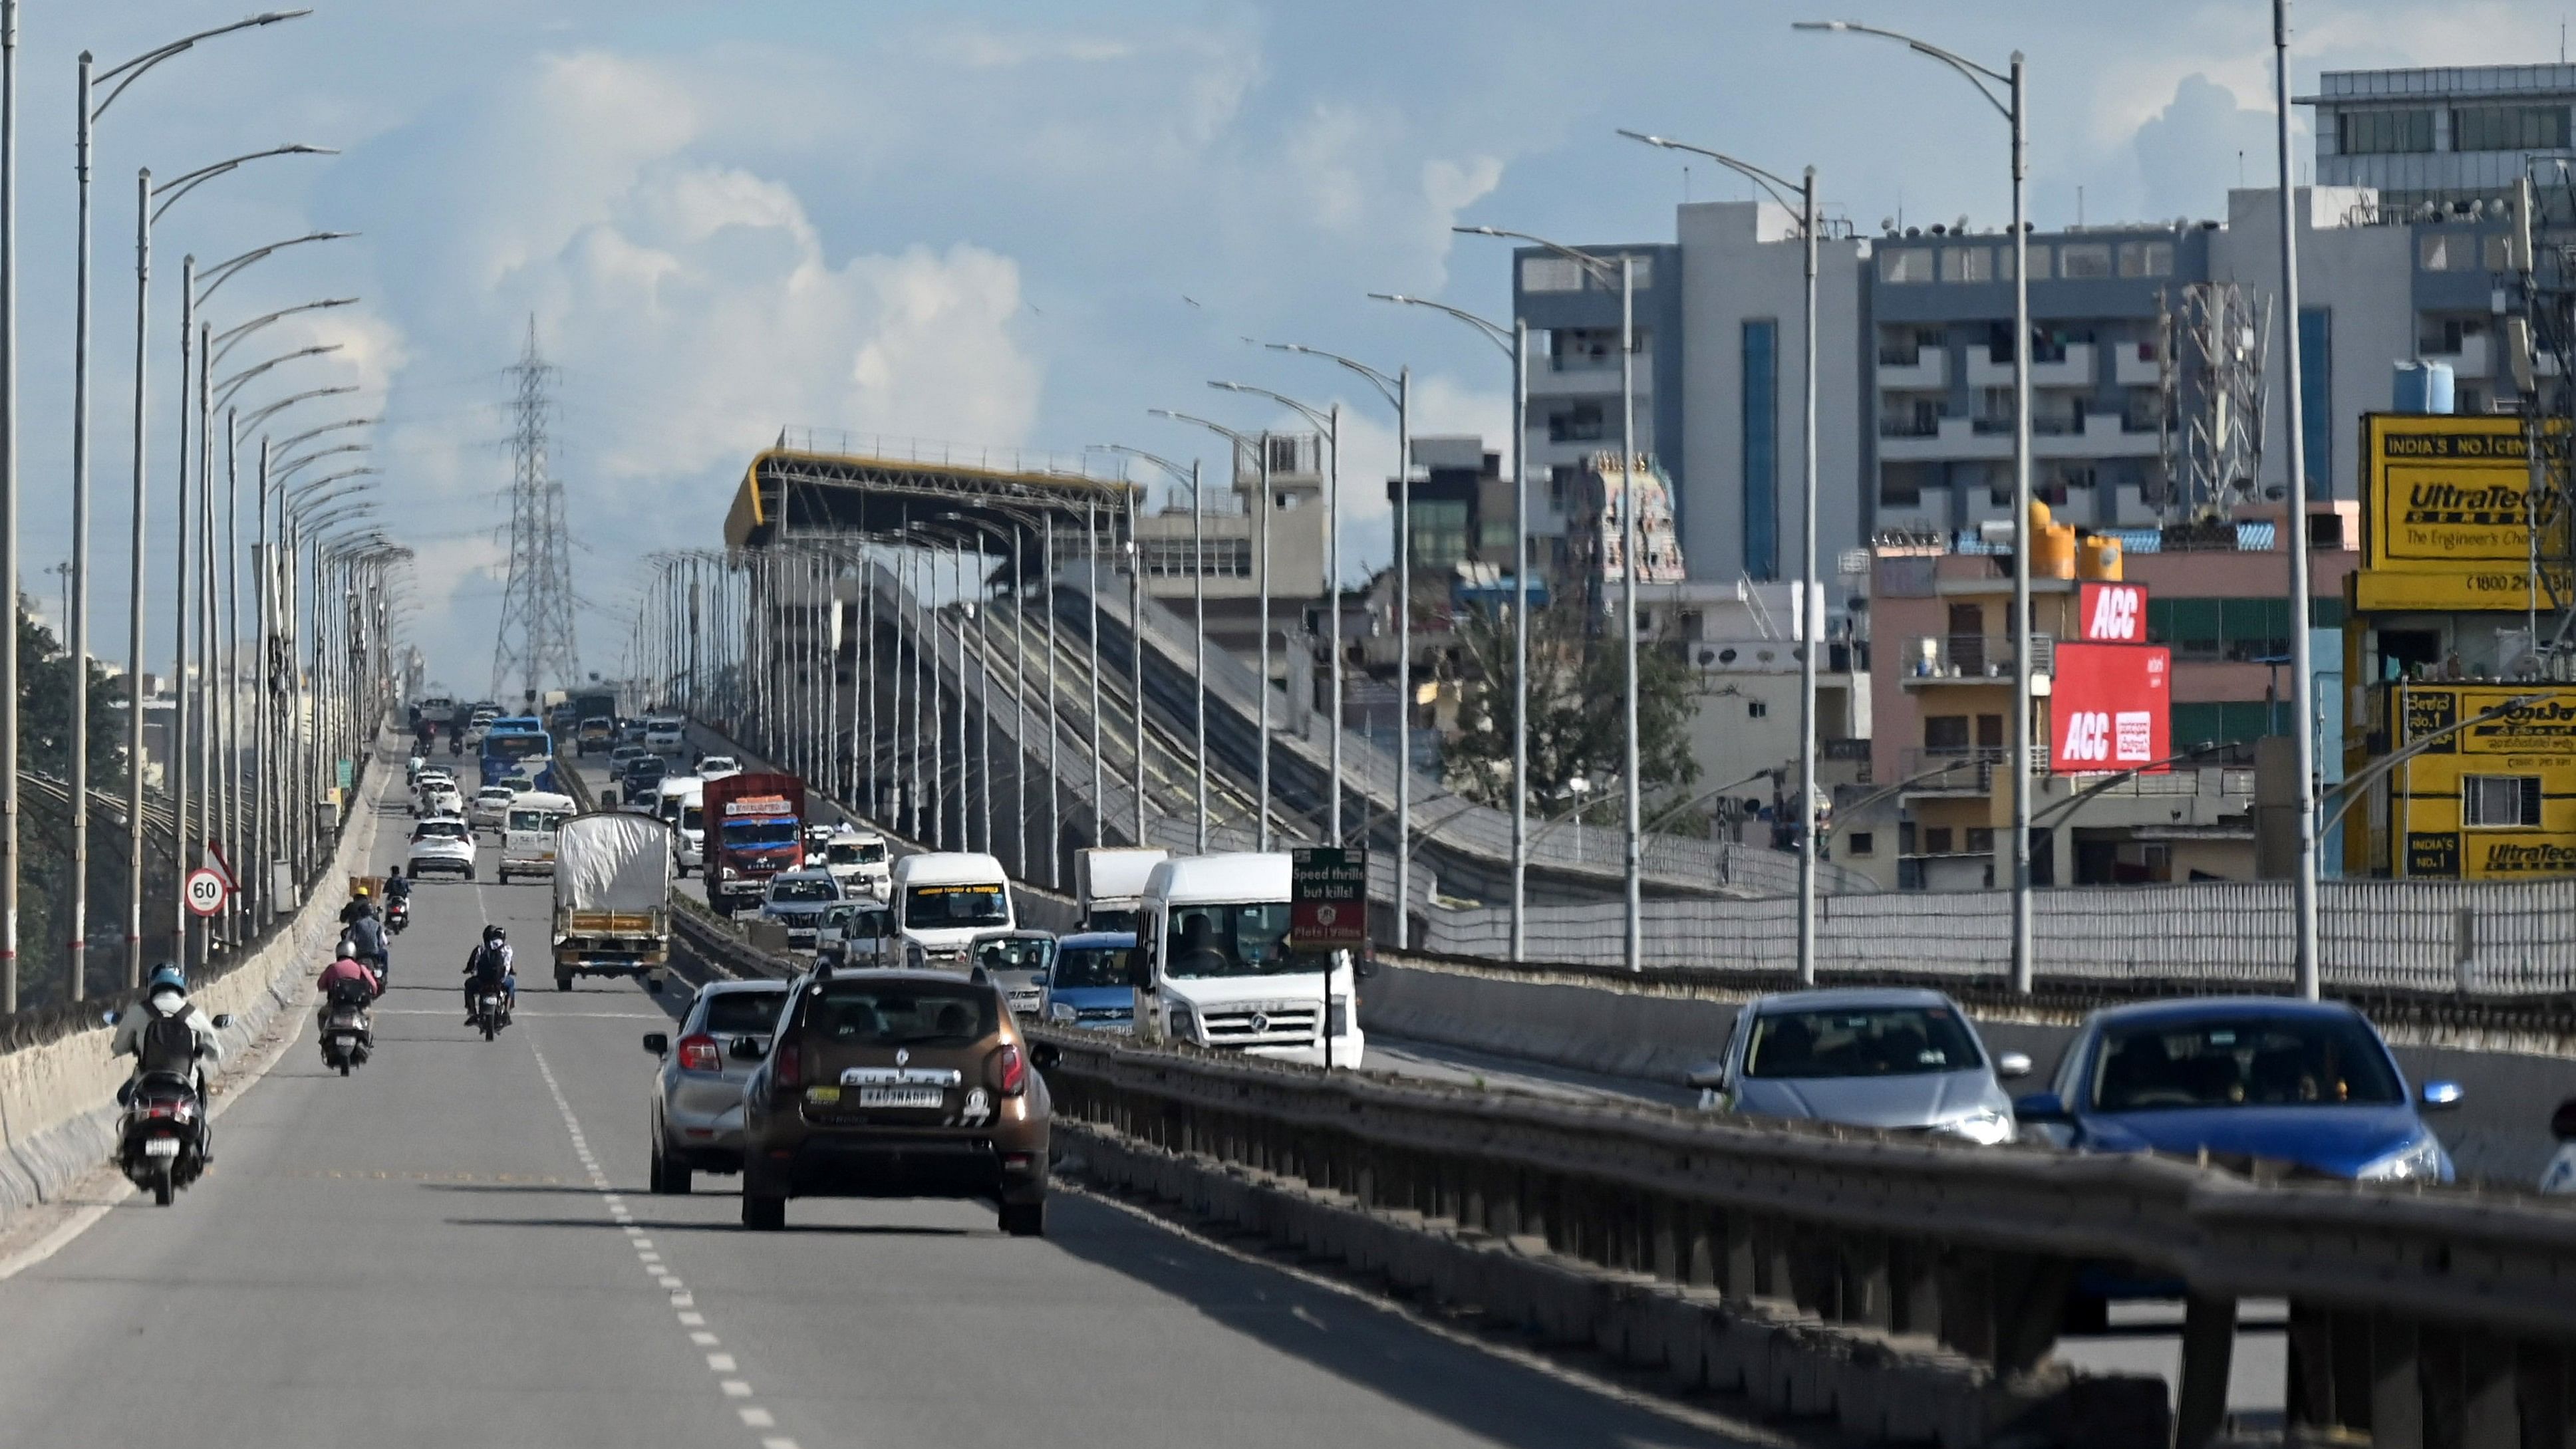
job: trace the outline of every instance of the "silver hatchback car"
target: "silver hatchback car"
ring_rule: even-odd
[[[2027,1075],[2032,1063],[2020,1053],[1989,1056],[1964,1010],[1944,994],[1933,990],[1871,988],[1791,992],[1757,997],[1741,1009],[1722,1057],[1687,1074],[1705,1109],[1905,1132],[1937,1133],[1989,1145],[2012,1141],[2016,1132],[2012,1103],[1998,1079]]]
[[[737,1173],[742,1168],[743,1085],[766,1054],[778,1019],[787,1001],[788,983],[772,981],[715,982],[702,989],[681,1022],[677,1042],[661,1031],[644,1035],[643,1046],[662,1060],[654,1084],[651,1114],[650,1189],[657,1194],[687,1194],[693,1172]]]

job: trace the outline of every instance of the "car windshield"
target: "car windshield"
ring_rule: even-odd
[[[862,865],[882,863],[886,856],[886,847],[881,843],[835,842],[827,847],[827,858],[832,865]]]
[[[485,804],[506,804],[513,796],[514,792],[505,786],[487,786],[478,792],[478,799]]]
[[[785,998],[782,991],[734,990],[708,995],[701,1031],[714,1035],[771,1034]]]
[[[2402,1088],[2383,1047],[2364,1022],[2352,1017],[2258,1018],[2108,1027],[2094,1069],[2093,1106],[2107,1112],[2219,1107],[2367,1104],[2388,1105],[2404,1101]]]
[[[1899,1076],[1974,1070],[1984,1063],[1973,1038],[1955,1012],[1944,1006],[1890,1006],[1765,1012],[1756,1018],[1747,1052],[1745,1074],[1751,1078],[1798,1079]]]
[[[961,980],[954,983],[915,980],[871,981],[864,977],[836,979],[814,989],[804,1022],[826,1042],[859,1046],[965,1045],[989,1036],[998,1029],[997,998],[990,990]]]
[[[772,902],[818,903],[838,900],[838,893],[831,881],[810,879],[802,880],[781,879],[772,882],[768,897]]]
[[[699,762],[700,773],[713,773],[721,771],[737,771],[740,767],[732,757],[718,756],[707,756]]]
[[[683,805],[677,824],[682,831],[692,833],[701,833],[703,828],[702,806],[696,804]]]
[[[451,821],[428,821],[421,824],[415,830],[414,841],[421,841],[433,839],[463,839],[467,833],[464,825]]]
[[[790,819],[740,820],[726,822],[721,830],[724,844],[737,848],[766,847],[793,844],[797,838],[795,822]]]
[[[967,883],[939,885],[915,885],[907,890],[904,925],[911,929],[947,929],[1002,924],[1009,918],[1003,886],[996,884]]]
[[[508,815],[507,826],[512,832],[539,832],[552,833],[558,830],[568,814],[562,812],[531,810],[514,810]]]
[[[1132,947],[1081,947],[1064,949],[1060,954],[1052,976],[1052,985],[1058,989],[1089,987],[1116,987],[1128,984],[1128,962]]]
[[[1289,951],[1284,941],[1290,922],[1290,905],[1285,902],[1214,905],[1178,905],[1171,907],[1168,943],[1168,975],[1183,979],[1296,973],[1322,969],[1316,959]]]
[[[1031,937],[991,940],[976,943],[973,952],[973,964],[992,971],[1041,971],[1046,969],[1054,952],[1055,942],[1050,938]]]

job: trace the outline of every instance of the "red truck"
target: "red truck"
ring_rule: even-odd
[[[720,915],[761,904],[771,876],[803,866],[804,787],[800,778],[786,773],[741,773],[706,781],[702,791],[704,874],[711,907]]]

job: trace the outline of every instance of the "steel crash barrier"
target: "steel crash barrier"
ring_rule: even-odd
[[[2576,1211],[2534,1197],[2259,1178],[2173,1158],[2063,1154],[1825,1128],[1741,1124],[1668,1109],[1580,1106],[1339,1074],[1050,1028],[1059,1149],[1094,1180],[1186,1207],[1552,1344],[1596,1349],[1694,1388],[1742,1395],[1763,1414],[1820,1419],[1875,1441],[1976,1445],[2032,1434],[2096,1445],[2207,1445],[2223,1428],[2239,1302],[2288,1301],[2288,1414],[2294,1427],[2367,1433],[2375,1446],[2576,1449]],[[2180,1381],[2074,1375],[2052,1357],[2070,1289],[2103,1274],[2187,1299]]]

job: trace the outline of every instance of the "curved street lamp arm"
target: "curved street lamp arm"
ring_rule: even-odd
[[[380,422],[381,418],[349,418],[304,432],[272,445],[275,455],[283,456],[295,447],[314,438],[330,432],[353,427],[369,426]]]
[[[104,100],[97,103],[89,117],[93,123],[100,118],[129,85],[158,64],[190,49],[199,42],[244,29],[259,27],[312,14],[309,9],[266,12],[180,38],[96,73],[93,83],[104,83],[123,74],[123,78]]]
[[[1329,429],[1331,424],[1324,411],[1271,390],[1227,381],[1211,380],[1207,384],[1213,388],[1263,397],[1294,410],[1320,431]]]
[[[1791,23],[1794,30],[1849,33],[1873,36],[1896,41],[1919,53],[1949,66],[1970,82],[1984,99],[2009,121],[2012,115],[2010,103],[1995,94],[1989,82],[2010,88],[2011,77],[1938,46],[1901,33],[1850,21],[1806,21]]]
[[[200,280],[203,284],[195,299],[201,310],[211,297],[213,291],[251,265],[281,250],[306,243],[350,238],[360,234],[353,232],[338,232],[327,231],[313,233],[257,248],[228,260],[202,274]]]
[[[1548,240],[1529,233],[1487,226],[1452,226],[1452,232],[1522,241],[1556,253],[1574,261],[1606,289],[1617,289],[1621,272],[1608,259]]]
[[[368,452],[372,451],[372,443],[354,442],[316,450],[271,470],[270,477],[273,484],[282,486],[286,478],[312,464],[329,457]]]
[[[2205,742],[2161,760],[2116,772],[2061,801],[2054,802],[2034,814],[2032,822],[2035,829],[2044,820],[2054,820],[2062,815],[2070,815],[2083,804],[2130,779],[2163,767],[2187,761],[2231,747],[2228,742]]]
[[[356,384],[315,389],[293,395],[266,405],[246,416],[243,424],[246,431],[254,429],[268,418],[296,404],[324,397],[352,394],[360,390]]]
[[[1094,449],[1139,459],[1161,468],[1176,480],[1186,482],[1188,475],[1187,470],[1159,455],[1123,444],[1108,443],[1090,445]]]
[[[2565,689],[2553,689],[2517,696],[2470,717],[2416,739],[2406,747],[2377,760],[2342,783],[2335,792],[2333,809],[2324,815],[2315,833],[2321,838],[2331,831],[2349,809],[2366,795],[2366,789],[2397,766],[2416,757],[2458,733],[2553,696],[2572,692]],[[2324,812],[2327,800],[2321,796],[2318,808]]]
[[[1803,204],[1787,193],[1802,190],[1800,184],[1753,164],[1714,150],[1624,128],[1617,130],[1616,134],[1652,146],[1699,156],[1716,162],[1750,179],[1769,193],[1776,202],[1786,208],[1796,209]]]
[[[342,350],[346,344],[333,343],[313,346],[282,355],[248,369],[214,385],[213,394],[213,405],[220,410],[240,387],[275,367],[294,360],[333,353]]]
[[[164,193],[170,193],[150,215],[154,224],[189,191],[213,178],[230,172],[251,161],[275,156],[296,155],[337,155],[337,149],[294,143],[249,153],[202,167],[154,187],[149,194],[155,198],[162,198]]]
[[[1944,776],[1959,769],[1981,763],[1977,756],[1963,756],[1937,768],[1901,780],[1836,810],[1834,819],[1818,832],[1819,842],[1828,841],[1844,822],[1858,818],[1862,811],[1915,785]]]
[[[1263,342],[1246,336],[1243,341],[1268,349],[1307,355],[1333,361],[1368,380],[1378,391],[1390,407],[1400,407],[1398,379],[1348,357],[1299,344]]]
[[[217,348],[209,360],[209,365],[219,365],[224,356],[250,334],[288,316],[310,311],[329,309],[356,304],[358,297],[323,299],[271,312],[217,334],[211,339]]]
[[[1503,351],[1507,358],[1514,354],[1513,337],[1511,330],[1478,315],[1447,304],[1410,295],[1372,292],[1366,295],[1372,299],[1398,304],[1424,307],[1446,314],[1478,330]]]

